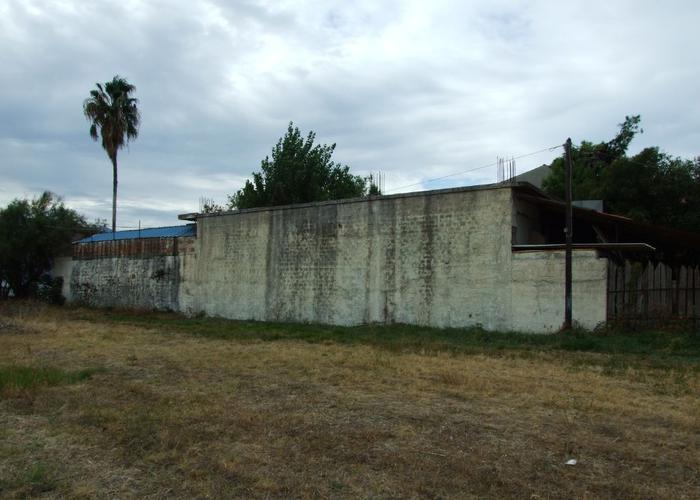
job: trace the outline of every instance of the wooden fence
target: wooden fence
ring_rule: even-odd
[[[609,322],[619,322],[637,325],[653,326],[671,322],[684,321],[690,322],[695,328],[700,311],[700,268],[684,266],[672,267],[662,263],[624,261],[618,263],[610,259],[608,269],[607,316]]]
[[[193,252],[195,237],[164,237],[160,238],[140,238],[81,243],[73,244],[73,258],[79,260],[113,258],[145,258],[159,256],[170,256]]]

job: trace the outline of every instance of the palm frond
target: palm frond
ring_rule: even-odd
[[[110,81],[103,84],[96,84],[97,89],[90,90],[90,97],[83,102],[83,111],[86,119],[91,122],[90,135],[96,140],[99,134],[102,139],[102,145],[110,157],[116,156],[117,150],[122,148],[126,143],[137,138],[140,121],[140,115],[138,109],[138,100],[130,95],[137,89],[134,85],[129,84],[127,80],[117,75]]]

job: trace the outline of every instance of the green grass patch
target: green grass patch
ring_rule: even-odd
[[[35,462],[27,468],[10,475],[10,477],[0,477],[0,497],[5,498],[29,498],[46,495],[56,490],[57,484],[55,470],[49,467],[43,462]]]
[[[631,332],[614,331],[596,332],[574,331],[563,334],[526,334],[511,332],[490,332],[481,328],[443,329],[405,325],[369,325],[346,327],[330,325],[241,321],[203,317],[187,317],[174,313],[146,312],[100,311],[98,316],[89,312],[83,319],[114,322],[153,328],[163,331],[176,331],[209,338],[245,341],[264,341],[297,340],[313,343],[362,344],[375,346],[394,351],[474,353],[496,353],[504,351],[567,351],[597,353],[616,355],[636,355],[661,366],[678,362],[695,364],[700,362],[700,336],[678,331],[669,332],[661,331]]]
[[[51,386],[55,386],[80,382],[87,379],[100,370],[94,369],[87,369],[75,371],[66,371],[58,368],[50,367],[35,367],[11,365],[12,366],[0,367],[0,398],[20,393],[33,391],[40,387]]]
[[[53,477],[52,471],[43,463],[36,463],[28,470],[26,472],[23,478],[23,483],[28,487],[31,494],[38,494],[50,492],[56,488],[56,483]]]

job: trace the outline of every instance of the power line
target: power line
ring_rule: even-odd
[[[387,193],[396,191],[411,187],[420,185],[452,177],[487,168],[496,166],[499,162],[497,161],[488,164],[462,171],[431,179],[426,180],[415,183],[402,186],[388,190]],[[559,148],[563,147],[563,144],[554,146],[511,158],[514,160],[520,159],[536,155],[544,152],[553,151]]]
[[[435,178],[430,179],[402,186],[386,191],[386,193],[393,192],[410,187],[417,186],[460,175],[495,166],[499,163],[497,161],[488,164],[462,171]],[[563,145],[556,145],[551,147],[545,148],[511,158],[513,160],[520,159],[536,155],[544,152],[553,151],[559,148],[563,147]],[[84,226],[68,226],[54,225],[50,227],[79,231],[89,229]],[[149,228],[138,226],[119,226],[118,224],[117,228],[123,230],[144,230]],[[104,227],[104,233],[110,233],[113,231],[109,231],[109,227]]]

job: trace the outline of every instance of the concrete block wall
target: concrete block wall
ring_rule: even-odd
[[[510,327],[511,193],[509,189],[471,189],[405,195],[350,202],[332,202],[278,209],[251,210],[227,215],[200,217],[194,258],[184,259],[180,297],[181,310],[190,313],[197,312],[238,319],[315,322],[349,325],[373,322],[388,323],[405,323],[443,327],[481,324],[490,329],[501,329]]]
[[[564,251],[529,251],[514,253],[512,263],[512,327],[514,331],[534,333],[552,333],[559,330],[564,321]],[[608,259],[598,258],[596,250],[577,250],[573,252],[572,269],[572,312],[574,322],[587,329],[593,329],[601,323],[606,321],[607,305],[607,281]]]
[[[180,310],[179,302],[181,257],[191,252],[193,238],[162,238],[146,240],[127,240],[80,244],[75,246],[70,275],[70,290],[67,296],[70,301],[98,307],[116,307],[142,309]]]
[[[346,325],[370,323],[401,323],[447,327],[481,325],[487,329],[544,333],[557,331],[563,320],[563,252],[512,252],[511,246],[518,224],[509,187],[460,189],[254,210],[198,218],[197,237],[126,241],[78,245],[71,264],[61,263],[70,280],[69,299],[91,305],[148,309],[166,309],[246,320],[313,322]],[[598,259],[594,251],[576,251],[574,262],[574,320],[592,329],[606,316],[607,259]]]

